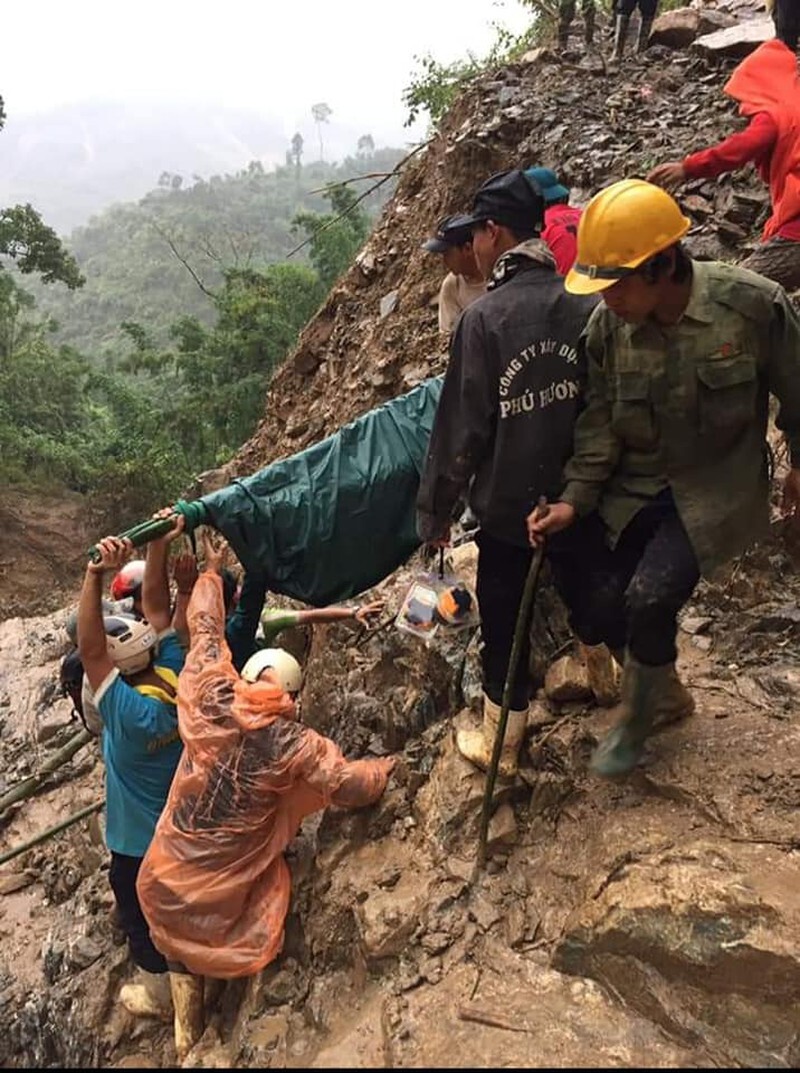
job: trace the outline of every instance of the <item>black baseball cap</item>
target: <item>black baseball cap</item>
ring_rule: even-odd
[[[435,253],[444,253],[447,249],[460,246],[470,241],[472,236],[470,218],[463,214],[451,214],[441,219],[438,224],[435,235],[422,244],[422,249]]]
[[[463,218],[467,227],[490,219],[515,231],[527,234],[539,233],[543,224],[545,200],[538,184],[520,169],[513,169],[495,174],[485,181],[474,196],[471,212]]]

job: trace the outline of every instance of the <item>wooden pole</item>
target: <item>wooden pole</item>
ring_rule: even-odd
[[[0,865],[4,864],[15,857],[40,844],[74,824],[94,813],[100,811],[104,806],[104,801],[101,800],[81,810],[55,826],[47,829],[28,841],[9,850],[0,856]]]
[[[528,572],[519,608],[504,687],[499,721],[495,737],[492,756],[488,771],[481,818],[478,853],[472,876],[473,883],[485,865],[489,825],[491,817],[494,789],[502,747],[504,741],[514,679],[518,664],[525,631],[529,628],[530,616],[544,555],[544,542],[535,549]],[[540,504],[539,510],[546,509],[544,504]]]
[[[49,775],[69,761],[78,751],[94,737],[88,730],[83,729],[68,740],[66,744],[50,757],[37,772],[16,784],[0,797],[0,814],[12,805],[33,795]]]

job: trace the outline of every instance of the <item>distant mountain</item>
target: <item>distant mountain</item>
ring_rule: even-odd
[[[283,162],[293,133],[266,112],[174,105],[155,106],[94,102],[64,107],[37,115],[19,116],[10,108],[7,123],[0,136],[0,205],[31,202],[51,226],[64,235],[113,203],[136,201],[155,187],[162,172],[183,175],[187,180],[238,171],[257,160],[266,168]],[[366,132],[339,126],[333,121],[323,128],[326,159],[338,159],[355,150],[358,137]],[[318,158],[320,149],[311,117],[304,131],[307,163]]]
[[[293,219],[298,212],[328,213],[331,207],[322,192],[327,184],[358,176],[390,173],[406,151],[389,147],[367,152],[332,163],[316,161],[298,166],[282,163],[268,170],[257,160],[231,173],[177,183],[173,174],[139,200],[115,204],[95,214],[88,223],[75,229],[64,241],[86,277],[86,286],[72,293],[61,286],[46,285],[34,277],[24,277],[21,284],[36,297],[40,311],[57,320],[56,342],[70,344],[97,365],[113,364],[130,351],[130,342],[119,327],[125,320],[142,324],[160,347],[169,345],[169,328],[182,316],[194,316],[209,324],[214,319],[215,308],[196,281],[201,280],[204,289],[215,291],[221,286],[223,268],[259,268],[283,260],[306,234],[293,228]],[[397,181],[393,178],[365,198],[360,206],[374,220]],[[368,191],[373,179],[352,188],[360,194]],[[304,262],[307,251],[302,251],[295,262]]]

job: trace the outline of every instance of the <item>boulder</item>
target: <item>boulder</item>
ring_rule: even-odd
[[[736,25],[737,20],[730,15],[707,8],[700,9],[689,7],[683,7],[664,12],[654,22],[649,41],[649,45],[659,45],[674,49],[688,48],[697,37]]]
[[[694,41],[693,49],[704,54],[720,57],[743,58],[764,42],[774,37],[774,25],[770,17],[762,17],[700,36]]]
[[[800,1038],[796,1033],[796,1004],[800,986],[800,892],[792,856],[766,843],[715,843],[696,841],[625,864],[599,882],[597,892],[573,913],[554,952],[553,967],[570,974],[593,977],[627,1005],[660,1025],[672,1038],[688,1044],[700,1040],[725,1064],[774,1065],[777,1056],[791,1068],[800,1061]]]
[[[545,679],[545,692],[548,698],[556,702],[563,702],[587,700],[592,698],[592,691],[589,681],[588,670],[584,662],[572,654],[560,658],[548,669]]]

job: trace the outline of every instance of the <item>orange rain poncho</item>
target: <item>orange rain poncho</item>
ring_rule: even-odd
[[[772,155],[759,169],[762,177],[769,187],[773,212],[764,229],[764,241],[776,235],[787,222],[800,216],[800,80],[798,76],[796,55],[782,42],[776,39],[765,42],[738,65],[723,90],[727,95],[740,102],[740,114],[749,118],[763,111],[769,114],[779,130]]]
[[[278,686],[265,682],[247,683],[236,674],[224,636],[224,613],[221,578],[208,571],[197,580],[188,610],[191,645],[178,687],[178,720],[184,748],[166,804],[137,878],[137,892],[155,944],[168,960],[181,962],[190,972],[220,978],[244,977],[258,972],[280,953],[290,896],[290,874],[283,855],[304,817],[331,804],[347,807],[365,806],[378,799],[386,787],[391,760],[346,761],[335,743],[296,721],[294,703]]]

